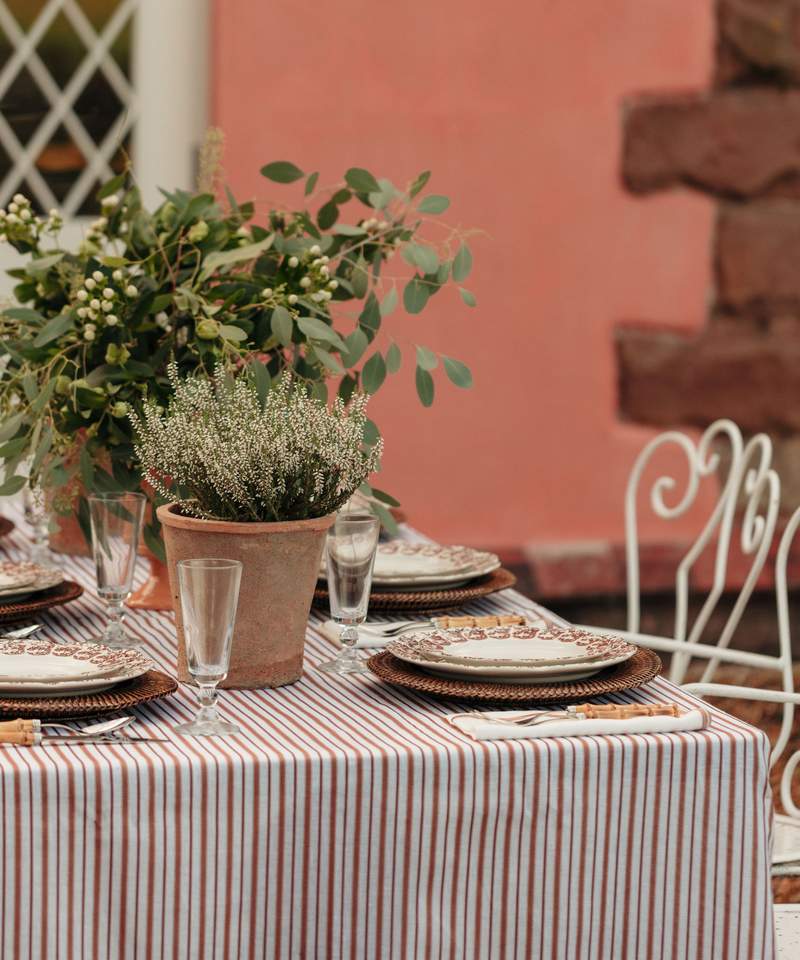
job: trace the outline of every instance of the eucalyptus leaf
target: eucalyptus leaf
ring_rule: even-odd
[[[380,351],[376,351],[365,364],[363,368],[361,377],[363,390],[371,394],[376,393],[385,380],[387,372],[385,361]]]
[[[431,172],[429,171],[425,171],[419,175],[411,186],[409,193],[410,198],[413,199],[425,186],[430,178]]]
[[[429,293],[427,285],[418,278],[415,278],[408,283],[404,289],[403,298],[404,306],[407,312],[411,314],[420,314],[427,304],[429,297]]]
[[[372,489],[372,496],[376,499],[392,507],[400,507],[400,502],[387,493],[374,487]]]
[[[438,365],[438,360],[436,354],[424,347],[418,346],[416,352],[417,362],[418,366],[425,370],[429,371],[435,369]]]
[[[336,373],[341,374],[345,374],[345,370],[333,356],[329,352],[314,344],[313,350],[315,354],[323,364],[326,367]]]
[[[29,441],[27,436],[9,441],[0,446],[0,458],[6,460],[10,459],[16,456],[20,453],[24,451]]]
[[[319,176],[319,172],[313,172],[307,179],[306,184],[304,190],[304,195],[308,196],[312,194],[315,188]]]
[[[256,356],[250,361],[250,368],[256,390],[262,409],[263,409],[271,384],[271,377],[267,368]]]
[[[124,172],[106,182],[98,191],[95,198],[100,201],[121,189],[125,186],[127,174]]]
[[[381,191],[380,185],[373,175],[363,169],[354,167],[347,170],[345,174],[345,180],[349,187],[357,193],[372,193]]]
[[[346,188],[342,188],[332,195],[331,201],[335,204],[340,205],[349,201],[352,197],[351,191]]]
[[[349,236],[353,237],[366,235],[366,231],[362,227],[344,224],[340,224],[335,227],[334,232],[344,236]]]
[[[295,165],[286,161],[279,161],[268,164],[261,168],[261,174],[275,182],[284,184],[288,184],[300,179],[306,175]]]
[[[434,383],[430,373],[426,370],[418,366],[416,370],[416,389],[423,406],[428,407],[432,405],[434,397]]]
[[[57,377],[51,377],[31,406],[31,409],[36,412],[42,411],[49,401],[54,391],[57,381]]]
[[[391,314],[396,307],[398,302],[398,295],[396,287],[393,287],[386,295],[380,307],[380,312],[382,316],[387,316]]]
[[[366,296],[369,285],[369,278],[366,261],[362,253],[360,254],[354,270],[352,276],[351,280],[355,296],[360,299]]]
[[[442,355],[442,360],[445,371],[450,380],[457,386],[463,389],[470,389],[473,385],[473,377],[468,367],[462,362],[452,358]]]
[[[17,476],[15,475],[6,480],[0,487],[0,497],[5,497],[12,496],[19,492],[25,485],[27,481],[24,476]]]
[[[380,432],[375,422],[369,418],[366,418],[363,429],[363,443],[369,446],[374,446],[378,441],[380,437]],[[372,496],[370,487],[370,492],[365,495]]]
[[[364,309],[359,316],[358,321],[359,325],[373,332],[373,336],[370,336],[370,340],[373,339],[375,333],[380,329],[382,317],[378,301],[374,291],[371,291],[365,303]]]
[[[80,456],[79,460],[82,483],[85,491],[90,492],[94,486],[94,466],[91,457],[85,444],[81,448]]]
[[[15,414],[5,420],[0,427],[0,443],[14,437],[23,422],[23,414]]]
[[[143,538],[148,549],[158,559],[164,564],[168,564],[164,539],[160,536],[156,536],[152,531],[149,525],[143,528]]]
[[[463,288],[459,288],[460,295],[463,301],[467,306],[474,307],[476,304],[476,300],[473,294],[469,291]]]
[[[234,325],[224,324],[219,327],[219,334],[225,339],[229,341],[239,342],[243,342],[248,339],[248,335],[243,329]]]
[[[370,508],[381,521],[382,525],[390,536],[397,536],[399,531],[397,523],[388,509],[382,504],[376,500],[370,501]]]
[[[345,343],[339,334],[323,321],[316,318],[306,317],[300,317],[297,322],[297,326],[308,337],[313,340],[322,340],[332,343],[340,349],[344,348]]]
[[[50,320],[35,338],[34,343],[35,347],[41,347],[64,334],[72,327],[73,321],[69,313],[63,313]]]
[[[18,320],[25,322],[43,322],[44,318],[41,313],[33,309],[21,307],[2,310],[3,315],[9,319]]]
[[[329,230],[336,222],[339,215],[339,209],[337,205],[330,200],[320,208],[317,214],[317,221],[318,225],[321,230]]]
[[[396,342],[392,342],[387,351],[385,360],[388,372],[393,375],[398,372],[400,368],[402,359],[402,353]]]
[[[395,197],[395,189],[391,182],[387,179],[382,179],[378,181],[380,190],[376,192],[370,192],[368,196],[369,202],[375,209],[384,210]]]
[[[436,281],[440,286],[446,283],[450,274],[451,259],[447,259],[438,269],[436,277]]]
[[[59,253],[29,261],[26,267],[27,273],[35,277],[45,274],[50,269],[61,261],[65,255],[64,251]]]
[[[416,244],[412,244],[415,248],[416,261],[417,265],[421,268],[424,274],[428,275],[437,273],[440,265],[438,258],[434,251],[427,247]]]
[[[430,214],[440,214],[447,210],[450,205],[450,199],[443,195],[427,195],[420,203],[417,208],[419,213]]]
[[[467,279],[472,269],[473,263],[473,258],[470,249],[463,241],[453,261],[452,273],[453,281],[457,283],[461,283]]]
[[[277,306],[273,311],[271,323],[271,329],[273,334],[285,348],[290,348],[292,345],[293,322],[292,318],[288,310],[282,306]]]
[[[33,476],[38,472],[45,458],[51,447],[54,435],[54,429],[52,425],[49,425],[40,442],[37,449],[30,468],[30,475]]]
[[[369,346],[369,339],[363,329],[358,327],[346,337],[344,341],[344,349],[341,350],[341,360],[345,367],[350,368],[354,367],[361,359]]]
[[[274,241],[274,234],[270,234],[267,238],[259,242],[229,250],[210,253],[203,261],[204,265],[197,282],[202,282],[207,279],[220,267],[239,262],[253,260],[271,247]]]
[[[24,391],[29,402],[33,403],[39,395],[39,390],[36,378],[32,373],[28,373],[22,378],[22,383]]]

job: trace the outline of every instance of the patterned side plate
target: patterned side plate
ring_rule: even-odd
[[[418,665],[428,672],[445,677],[461,676],[498,682],[553,682],[557,680],[586,678],[610,666],[623,662],[633,656],[638,648],[617,636],[598,636],[575,628],[553,634],[530,625],[486,628],[463,628],[411,634],[387,643],[387,649],[398,658]]]
[[[63,579],[62,570],[40,567],[41,572],[36,577],[34,581],[21,589],[0,590],[0,605],[14,603],[26,599],[34,594],[60,584]]]
[[[28,561],[4,561],[0,562],[0,592],[19,591],[33,584],[45,568],[36,563]]]
[[[396,540],[389,543],[379,545],[373,571],[373,584],[378,587],[403,586],[411,587],[430,584],[460,583],[491,572],[500,566],[499,558],[493,554],[461,546],[446,547]],[[324,558],[320,570],[320,577],[325,580],[326,574]]]

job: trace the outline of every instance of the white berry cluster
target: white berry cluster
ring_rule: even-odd
[[[57,210],[51,210],[48,219],[44,220],[33,213],[31,202],[24,195],[16,193],[6,209],[0,208],[0,243],[16,240],[23,240],[34,243],[45,232],[55,234],[63,227],[63,220]]]
[[[338,281],[330,276],[329,257],[321,255],[321,248],[315,244],[306,252],[302,253],[302,258],[295,255],[288,257],[287,266],[292,270],[296,269],[302,265],[307,272],[297,281],[304,295],[314,302],[324,306],[331,300],[333,293],[339,286]],[[298,295],[291,294],[285,299],[290,306],[294,306],[298,301]],[[273,296],[272,288],[266,288],[262,293],[267,300]]]
[[[127,308],[128,301],[140,295],[138,289],[126,279],[126,272],[121,269],[115,269],[110,277],[98,269],[85,279],[83,287],[76,292],[77,316],[84,321],[83,339],[90,342],[96,338],[98,325],[115,326],[120,322],[119,314]]]
[[[383,449],[382,438],[367,453],[362,447],[368,397],[358,394],[347,409],[338,397],[331,408],[306,392],[286,375],[272,385],[263,406],[253,386],[244,374],[226,384],[226,370],[219,365],[213,379],[180,378],[174,360],[167,371],[174,391],[167,414],[151,399],[141,417],[132,411],[129,416],[138,435],[137,451],[144,473],[150,476],[157,492],[169,500],[176,496],[164,483],[165,476],[189,490],[192,499],[179,500],[186,513],[203,518],[248,522],[269,522],[324,516],[337,510],[377,466]]]

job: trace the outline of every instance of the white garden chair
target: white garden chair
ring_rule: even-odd
[[[776,558],[775,578],[778,619],[778,656],[730,649],[729,645],[767,559],[777,523],[781,482],[771,466],[772,446],[769,437],[761,433],[744,444],[739,428],[730,420],[718,420],[705,431],[696,447],[688,436],[673,430],[657,436],[645,447],[633,467],[625,497],[628,623],[626,632],[587,626],[596,633],[618,633],[639,645],[672,655],[669,679],[698,697],[717,696],[784,703],[784,713],[780,733],[770,755],[770,768],[785,751],[792,729],[795,705],[800,704],[800,695],[794,691],[787,583],[788,554],[800,522],[800,507],[792,516],[783,533]],[[673,508],[664,504],[664,491],[676,489],[676,480],[665,475],[656,480],[650,492],[650,505],[657,516],[667,520],[681,516],[694,504],[701,480],[718,472],[722,461],[713,444],[726,437],[730,446],[730,468],[712,513],[699,537],[678,566],[676,578],[676,610],[674,636],[669,638],[640,633],[639,559],[637,505],[641,476],[654,453],[667,444],[677,444],[686,454],[690,474],[685,494]],[[800,762],[800,750],[790,758],[782,775],[780,796],[786,814],[776,816],[773,874],[800,874],[800,810],[793,802],[791,790],[793,775]],[[740,544],[744,555],[753,557],[748,575],[716,643],[702,642],[703,634],[725,588],[730,546],[737,506],[744,500]],[[716,536],[713,585],[691,628],[688,622],[689,578],[692,566]],[[767,690],[712,682],[719,663],[729,663],[776,671],[781,680],[781,690]],[[780,957],[796,959],[800,954],[800,905],[778,905],[775,915]],[[683,684],[687,668],[693,656],[708,661],[699,682]]]

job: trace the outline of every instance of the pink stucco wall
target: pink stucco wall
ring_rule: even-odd
[[[353,164],[402,184],[425,168],[434,170],[429,188],[453,199],[445,219],[486,231],[472,243],[476,267],[467,285],[479,300],[476,309],[465,308],[454,290],[438,295],[417,318],[396,312],[394,329],[414,340],[465,360],[475,373],[475,389],[462,392],[436,373],[436,403],[426,411],[414,396],[412,357],[373,400],[373,414],[387,437],[384,485],[401,499],[414,523],[442,541],[500,545],[621,537],[623,486],[634,457],[651,432],[617,420],[612,327],[623,319],[699,326],[703,322],[709,285],[710,203],[685,191],[640,200],[624,193],[619,178],[621,100],[632,92],[706,86],[713,44],[710,0],[450,0],[428,2],[216,0],[213,36],[213,119],[227,134],[226,170],[237,195],[294,200],[300,190],[271,184],[257,173],[265,162],[285,158],[333,183]],[[643,538],[660,536],[655,527],[644,526]]]

